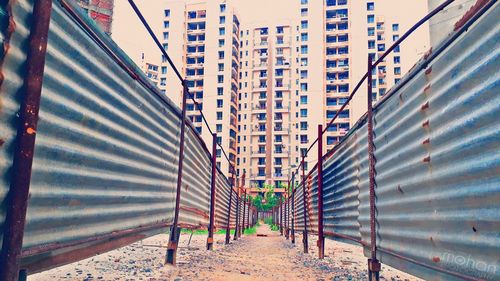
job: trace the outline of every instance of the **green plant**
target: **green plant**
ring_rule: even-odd
[[[268,225],[272,225],[273,221],[272,217],[268,217],[264,219],[264,223]]]
[[[275,224],[271,224],[271,226],[270,227],[272,231],[278,231],[279,230],[279,226]]]
[[[253,227],[246,229],[245,229],[243,234],[248,235],[252,235],[256,233],[256,230],[257,226],[253,226]]]

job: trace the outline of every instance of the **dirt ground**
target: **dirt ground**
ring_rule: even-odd
[[[86,280],[141,280],[152,281],[167,280],[171,281],[190,280],[270,280],[280,281],[291,280],[309,281],[330,280],[367,280],[366,267],[366,259],[363,255],[361,247],[327,240],[325,250],[326,256],[324,260],[317,259],[316,238],[311,236],[309,254],[303,254],[301,236],[297,236],[295,246],[278,233],[271,231],[268,225],[262,225],[257,230],[257,235],[243,236],[237,241],[231,240],[231,245],[223,245],[224,235],[215,235],[214,251],[205,251],[206,235],[194,235],[188,246],[189,234],[182,234],[178,256],[178,265],[175,267],[163,264],[168,239],[168,235],[158,235],[137,243],[85,260],[41,273],[29,276],[28,281]],[[383,265],[381,273],[381,280],[421,280],[412,276]]]

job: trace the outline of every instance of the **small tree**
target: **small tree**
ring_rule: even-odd
[[[253,197],[251,197],[252,202],[255,207],[260,211],[268,211],[278,204],[279,201],[277,196],[275,195],[274,190],[274,186],[269,184],[264,184],[263,190],[264,196],[260,195],[260,194]]]

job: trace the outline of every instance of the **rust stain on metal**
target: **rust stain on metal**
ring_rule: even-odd
[[[429,101],[426,102],[426,103],[421,106],[421,110],[424,111],[428,109],[429,107]]]
[[[425,71],[425,75],[430,75],[432,71],[432,66],[428,67]]]
[[[431,159],[430,155],[425,157],[424,156],[423,162],[428,163],[432,160]]]
[[[490,1],[488,0],[478,0],[463,16],[462,18],[455,23],[454,27],[454,31],[456,31],[459,29],[466,23],[485,5]]]
[[[184,206],[180,206],[180,210],[182,210],[196,214],[204,217],[205,218],[209,218],[209,214],[203,211],[193,207]]]
[[[424,145],[429,145],[430,143],[430,138],[425,139],[422,143]]]
[[[32,135],[36,133],[36,129],[29,127],[26,129],[26,132],[30,135]]]
[[[431,84],[427,84],[429,85],[425,85],[427,86],[425,87],[423,92],[425,95],[429,95],[430,94]]]
[[[426,120],[422,125],[423,128],[429,128],[430,126],[430,121],[428,120]]]
[[[0,147],[2,147],[4,145],[5,141],[4,139],[0,139]]]
[[[432,53],[433,48],[431,47],[424,55],[424,59],[427,60]]]
[[[404,192],[399,184],[397,187],[397,189],[400,193],[404,193]]]
[[[437,263],[440,262],[440,258],[436,256],[435,255],[432,259],[432,261]]]

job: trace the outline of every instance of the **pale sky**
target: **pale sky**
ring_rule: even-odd
[[[151,39],[135,14],[127,0],[115,0],[115,5],[112,32],[112,37],[123,50],[140,66],[140,55],[144,51],[147,61],[156,62],[160,59],[161,55],[159,50]],[[268,22],[272,23],[284,19],[289,19],[299,17],[299,1],[295,0],[232,0],[227,2],[229,2],[236,7],[242,23],[249,22]],[[136,0],[134,1],[157,34],[161,35],[164,3],[173,2],[177,2],[180,0]]]

